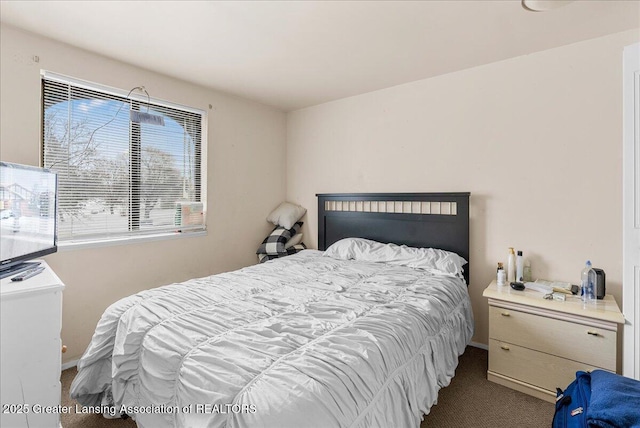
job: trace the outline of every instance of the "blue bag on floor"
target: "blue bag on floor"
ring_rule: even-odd
[[[590,427],[607,427],[640,428],[640,382],[635,380],[602,370],[594,370],[591,375],[592,394],[589,409],[586,416]]]
[[[563,391],[557,387],[557,392],[554,417],[553,419],[552,428],[580,428],[587,427],[586,417],[587,411],[591,396],[591,374],[579,370],[576,374],[576,379]]]

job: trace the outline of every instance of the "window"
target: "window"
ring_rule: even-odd
[[[110,241],[149,235],[192,232],[205,229],[204,219],[205,205],[202,178],[202,143],[204,112],[198,110],[151,99],[141,91],[120,91],[43,71],[42,81],[43,107],[42,121],[43,166],[58,173],[58,237],[61,244],[91,241]],[[154,120],[138,120],[139,115]]]

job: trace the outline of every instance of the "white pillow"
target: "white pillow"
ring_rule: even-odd
[[[344,238],[332,244],[323,254],[323,256],[327,256],[339,259],[349,260],[356,259],[358,254],[363,254],[367,248],[375,247],[377,245],[385,245],[374,241],[361,238]]]
[[[331,245],[322,255],[330,257],[349,260],[349,259],[374,262],[382,262],[410,267],[416,269],[421,269],[434,273],[457,276],[463,279],[463,266],[468,262],[456,253],[432,248],[416,248],[403,245],[399,246],[395,244],[385,244],[370,240],[359,238],[345,238]]]
[[[303,237],[303,233],[299,233],[295,235],[288,241],[287,241],[284,247],[286,249],[287,249],[298,244],[302,241]]]
[[[287,229],[291,229],[296,222],[301,219],[306,212],[306,208],[298,205],[287,202],[283,202],[274,210],[268,215],[267,220],[277,226],[281,226]]]

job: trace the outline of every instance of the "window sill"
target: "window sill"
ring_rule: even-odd
[[[100,240],[96,240],[76,242],[58,242],[58,251],[63,252],[80,249],[98,248],[105,247],[129,244],[134,244],[166,240],[174,239],[178,239],[207,236],[207,230],[202,231],[188,232],[172,232],[146,235],[142,236],[135,236]]]

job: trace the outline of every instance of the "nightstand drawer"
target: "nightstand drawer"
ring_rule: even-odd
[[[508,343],[576,361],[589,365],[612,371],[616,370],[616,332],[597,327],[562,320],[494,306],[490,306],[490,339]]]
[[[554,392],[556,387],[564,388],[575,379],[575,373],[579,370],[587,371],[599,368],[539,352],[508,343],[490,339],[489,348],[489,371]]]

